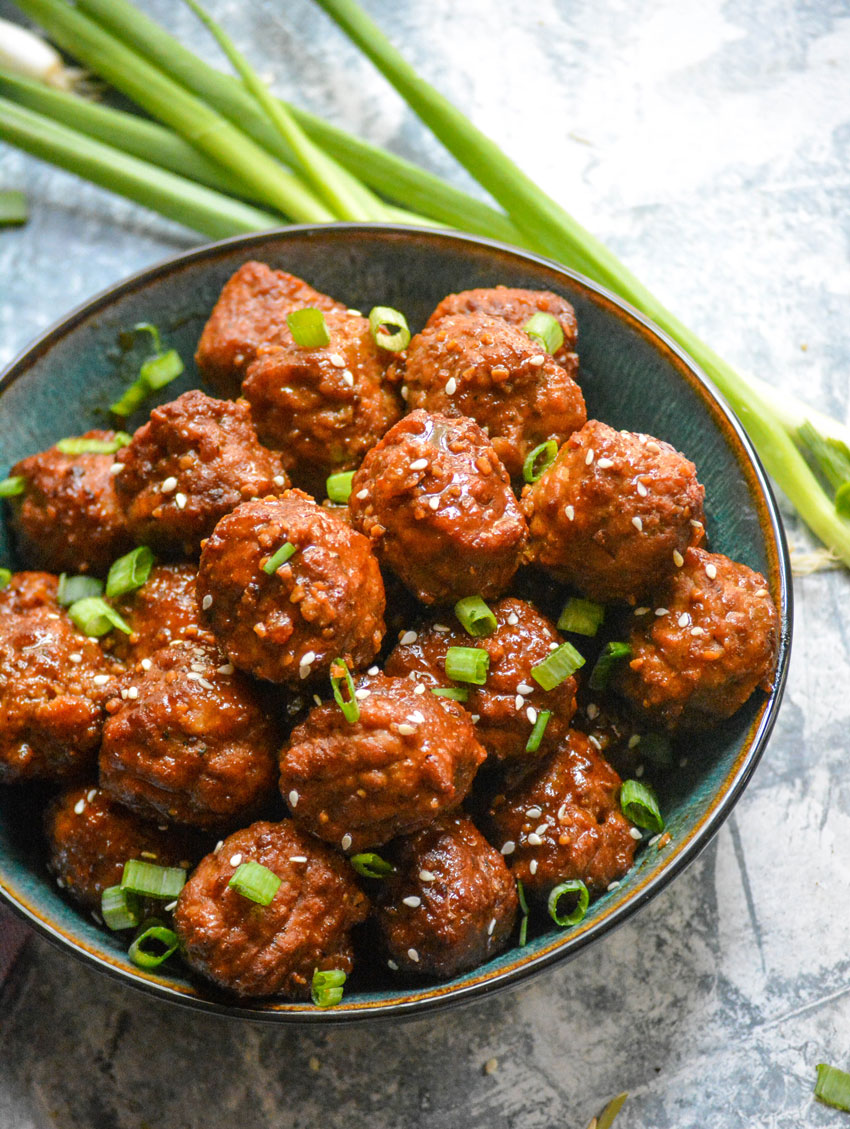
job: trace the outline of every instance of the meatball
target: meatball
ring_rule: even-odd
[[[100,784],[109,795],[145,817],[165,822],[215,829],[235,825],[260,811],[274,794],[278,736],[251,685],[228,664],[223,666],[216,650],[180,642],[156,652],[122,695],[124,700],[104,728],[100,760]]]
[[[748,699],[757,687],[771,690],[779,635],[778,616],[763,575],[722,555],[691,548],[685,555],[684,563],[653,598],[652,607],[636,608],[630,638],[632,658],[618,670],[616,687],[645,718],[669,731],[703,729],[733,715]]]
[[[572,729],[562,746],[511,792],[495,797],[488,815],[488,837],[509,861],[514,876],[522,881],[528,894],[543,898],[563,880],[581,879],[592,894],[604,891],[611,882],[621,879],[632,865],[636,844],[631,825],[619,808],[620,778],[584,735]]]
[[[367,539],[300,491],[292,490],[280,498],[243,504],[219,523],[203,550],[197,587],[204,619],[236,666],[266,680],[298,685],[301,680],[327,675],[334,659],[344,658],[356,669],[369,663],[379,649],[384,631],[385,596],[380,570]],[[269,575],[264,567],[287,543],[296,550]]]
[[[200,623],[196,592],[197,569],[192,565],[166,564],[153,567],[147,580],[141,587],[118,602],[117,609],[132,629],[130,637],[117,631],[111,634],[112,651],[126,661],[138,662],[150,657],[154,652],[176,640],[207,641],[212,643],[212,636]]]
[[[618,431],[594,419],[570,437],[551,466],[522,495],[531,536],[529,553],[534,561],[593,600],[634,603],[642,599],[679,564],[689,545],[699,543],[703,536],[703,486],[697,481],[695,465],[670,445],[643,434]]]
[[[382,882],[377,901],[377,921],[389,958],[390,968],[449,979],[481,964],[505,948],[516,918],[518,901],[514,881],[500,853],[491,847],[467,817],[451,814],[396,844],[393,856],[397,872]]]
[[[468,595],[497,596],[506,588],[517,569],[527,538],[526,525],[510,486],[510,480],[488,438],[473,420],[416,410],[396,424],[368,454],[353,478],[349,506],[354,526],[370,538],[379,556],[422,602],[449,603]]]
[[[586,411],[582,393],[572,377],[520,329],[499,318],[483,315],[458,314],[442,318],[412,339],[407,351],[403,374],[409,407],[470,416],[487,431],[496,453],[513,479],[521,475],[525,457],[539,444],[552,438],[560,442],[585,423]]]
[[[282,751],[280,789],[295,819],[310,832],[348,852],[381,845],[397,835],[410,833],[428,825],[442,812],[458,806],[466,796],[477,769],[487,755],[478,742],[470,718],[458,704],[426,693],[418,694],[412,681],[377,675],[360,689],[358,720],[350,724],[334,702],[315,707],[304,722],[292,732],[288,747]]]
[[[117,678],[123,669],[105,656],[97,640],[81,634],[55,600],[57,578],[37,573],[19,573],[0,594],[0,783],[28,780],[61,780],[83,775],[96,761],[105,714],[105,702],[117,692]]]
[[[312,307],[327,311],[344,311],[345,307],[297,277],[258,262],[247,262],[236,272],[225,285],[201,336],[195,358],[199,372],[220,396],[236,397],[248,367],[254,359],[259,346],[290,339],[285,316],[297,308]]]
[[[14,532],[19,555],[31,567],[57,572],[106,574],[113,560],[130,550],[133,544],[115,492],[112,469],[116,456],[102,453],[65,454],[55,447],[23,459],[12,468],[10,475],[23,477],[26,481],[24,493],[10,499],[10,524]],[[91,430],[80,438],[96,441],[115,440],[115,431]]]
[[[428,686],[464,685],[468,691],[467,709],[476,719],[476,735],[492,759],[518,767],[531,764],[558,746],[565,736],[576,708],[576,680],[571,676],[550,691],[544,691],[531,675],[533,667],[543,662],[561,640],[553,625],[530,604],[518,599],[507,597],[490,606],[499,625],[491,635],[473,638],[457,625],[432,624],[417,632],[406,632],[387,660],[384,673],[391,676],[414,678]],[[475,647],[486,650],[491,658],[486,683],[480,686],[452,682],[445,672],[446,653],[450,647]],[[535,721],[543,709],[552,712],[538,749],[529,753],[526,748]]]
[[[162,866],[188,868],[198,853],[197,844],[182,832],[162,828],[147,822],[115,802],[94,785],[84,785],[65,792],[55,798],[45,811],[45,830],[48,843],[48,867],[57,879],[57,884],[79,903],[91,910],[100,910],[102,891],[121,882],[125,862],[132,859],[147,860]]]
[[[369,904],[346,862],[323,844],[304,834],[289,820],[278,823],[260,822],[231,835],[217,850],[203,859],[179,895],[174,918],[183,953],[190,967],[224,989],[246,997],[281,995],[291,999],[308,999],[314,970],[351,972],[354,963],[349,931],[367,917]],[[253,861],[271,870],[282,882],[268,906],[257,905],[228,884],[241,862]]]
[[[313,348],[297,346],[293,340],[260,347],[243,383],[243,394],[250,404],[260,440],[280,452],[284,467],[296,483],[320,496],[328,474],[357,467],[364,455],[401,416],[401,403],[395,391],[383,381],[385,362],[371,335],[369,323],[364,317],[335,312],[324,317],[331,337],[328,346]]]
[[[573,377],[578,370],[578,358],[575,352],[578,331],[574,309],[566,299],[552,292],[511,288],[500,285],[494,288],[480,288],[447,295],[437,306],[426,324],[432,326],[445,317],[458,314],[485,315],[500,318],[521,329],[536,314],[541,312],[551,314],[559,323],[564,336],[563,344],[553,355],[554,360]]]
[[[260,446],[254,431],[248,405],[243,401],[232,402],[211,399],[196,389],[152,411],[149,422],[136,432],[129,446],[120,454],[121,470],[115,477],[115,486],[131,532],[137,540],[166,555],[197,557],[202,540],[211,533],[219,519],[247,499],[281,492],[289,484],[278,455]]]

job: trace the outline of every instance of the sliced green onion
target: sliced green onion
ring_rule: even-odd
[[[354,724],[360,717],[360,708],[356,697],[354,684],[352,676],[345,661],[337,658],[332,665],[330,679],[334,698],[342,711],[345,718],[350,724]],[[347,691],[348,697],[344,699],[342,690],[343,682]],[[335,671],[342,671],[336,674]]]
[[[608,1104],[596,1120],[596,1129],[610,1129],[614,1122],[617,1116],[628,1097],[628,1092],[624,1092],[614,1097]]]
[[[173,348],[143,362],[140,368],[140,377],[142,381],[149,389],[158,390],[167,385],[182,373],[184,369],[183,362],[178,352]]]
[[[603,605],[583,598],[571,597],[565,604],[557,624],[558,630],[591,637],[595,636],[604,620],[605,610]]]
[[[142,860],[133,860],[125,861],[120,887],[124,890],[141,896],[170,901],[178,897],[186,881],[186,873],[184,869],[175,867],[165,867]]]
[[[551,717],[551,711],[544,710],[539,712],[535,721],[530,735],[525,748],[525,752],[536,752],[539,748],[547,726]]]
[[[651,786],[641,781],[631,779],[623,782],[620,794],[620,806],[624,815],[635,825],[655,833],[661,833],[664,828],[664,822],[655,793]]]
[[[151,323],[137,323],[133,328],[132,333],[150,333],[155,350],[154,354],[141,364],[138,378],[125,391],[121,398],[110,406],[110,411],[121,418],[131,415],[154,392],[166,386],[179,376],[184,370],[184,364],[178,352],[174,349],[163,351],[159,329]]]
[[[564,342],[564,335],[561,325],[553,315],[542,311],[534,314],[523,326],[523,331],[549,354],[554,354],[561,348]]]
[[[140,967],[150,969],[158,967],[177,951],[179,947],[179,940],[175,931],[162,925],[146,923],[130,946],[128,953],[131,961]]]
[[[313,975],[311,987],[311,994],[314,1004],[320,1008],[326,1008],[334,1006],[340,1003],[343,997],[343,987],[347,978],[346,973],[341,970],[334,970],[320,971],[316,968]]]
[[[526,457],[523,464],[523,478],[528,483],[535,483],[542,475],[555,461],[558,451],[558,444],[553,438],[534,448]]]
[[[485,684],[489,668],[490,658],[489,653],[481,648],[457,647],[450,647],[447,651],[445,659],[445,672],[448,677],[454,680],[479,685]]]
[[[585,660],[572,644],[565,642],[549,654],[545,660],[532,668],[531,675],[542,688],[547,691],[554,689],[584,665]]]
[[[12,576],[11,570],[7,568],[0,568],[0,590],[5,589],[10,584]]]
[[[821,1063],[817,1065],[817,1078],[814,1093],[816,1099],[832,1107],[850,1113],[850,1074],[833,1066]]]
[[[111,454],[130,443],[132,437],[125,432],[118,431],[111,439],[100,439],[81,437],[70,437],[61,439],[54,445],[61,453],[74,456],[85,454]]]
[[[114,561],[110,568],[106,583],[106,596],[111,598],[120,596],[136,590],[147,581],[154,563],[154,556],[151,550],[146,546],[141,546]]]
[[[101,915],[106,926],[112,930],[120,930],[137,927],[141,919],[141,909],[138,896],[123,889],[119,885],[105,888],[101,896]]]
[[[341,504],[347,503],[350,497],[354,472],[341,472],[329,476],[326,481],[326,493],[329,500],[336,503]]]
[[[555,923],[562,927],[572,926],[581,922],[585,916],[589,903],[589,892],[584,882],[578,879],[563,881],[553,889],[549,896],[547,906],[550,916]],[[572,911],[566,914],[559,913],[558,906],[561,898],[577,894],[577,901]]]
[[[519,947],[524,947],[527,942],[528,919],[529,920],[527,913],[521,919],[518,940]]]
[[[16,496],[22,494],[26,487],[26,479],[22,476],[10,476],[0,481],[0,498]]]
[[[480,595],[464,597],[456,603],[454,607],[455,614],[463,627],[471,636],[480,637],[488,635],[497,629],[498,623],[495,615]]]
[[[133,630],[113,607],[109,606],[103,598],[91,596],[76,600],[68,609],[68,613],[75,625],[86,635],[92,637],[101,637],[116,627],[129,636]]]
[[[62,606],[67,607],[81,600],[102,595],[104,588],[103,582],[97,578],[86,575],[69,576],[63,572],[59,578],[57,590],[57,601]]]
[[[364,877],[374,879],[381,879],[395,872],[395,866],[374,852],[363,852],[350,857],[350,863],[358,874]]]
[[[371,309],[369,316],[370,331],[375,342],[379,347],[392,352],[399,352],[404,350],[409,343],[411,336],[406,318],[401,312],[389,307],[376,306]],[[394,332],[387,332],[387,328],[392,328]]]
[[[266,906],[270,904],[282,883],[281,878],[270,869],[259,863],[250,860],[240,864],[228,882],[228,886],[235,889],[238,893],[247,899],[259,905]]]
[[[613,641],[605,644],[592,670],[588,683],[591,690],[600,692],[606,688],[614,668],[620,663],[631,656],[632,652],[630,645],[626,643]]]
[[[667,735],[659,733],[651,732],[640,737],[639,746],[639,751],[642,759],[663,767],[670,767],[673,763],[673,752],[671,742]]]
[[[521,911],[524,915],[528,915],[529,909],[524,890],[524,886],[521,880],[517,878],[516,883],[516,887],[518,899]]]
[[[263,571],[269,575],[273,575],[277,570],[295,554],[296,548],[292,543],[287,541],[268,559],[262,567]]]
[[[298,346],[308,348],[317,348],[329,345],[330,338],[323,312],[313,307],[300,308],[286,315],[286,321],[294,341]]]
[[[18,190],[0,190],[0,226],[7,226],[20,225],[26,223],[29,217],[27,201],[25,194]]]
[[[465,687],[431,687],[431,693],[438,697],[441,697],[460,702],[464,702],[468,701],[469,695],[469,689]]]

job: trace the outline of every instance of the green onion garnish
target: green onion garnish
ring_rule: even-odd
[[[660,833],[664,828],[664,822],[655,793],[651,786],[638,780],[631,779],[623,782],[620,794],[620,806],[624,815],[635,825],[655,833]]]
[[[280,567],[294,555],[297,550],[295,546],[289,542],[285,542],[262,566],[263,571],[269,575],[273,575]]]
[[[363,852],[350,857],[350,863],[358,874],[364,877],[374,879],[381,879],[396,871],[394,865],[374,852]]]
[[[144,385],[151,390],[158,390],[167,385],[183,372],[184,366],[181,358],[175,349],[171,349],[155,357],[150,358],[143,363],[140,368],[140,377]]]
[[[140,546],[129,553],[119,558],[111,564],[106,583],[106,596],[111,598],[120,596],[136,590],[147,581],[154,563],[154,556],[151,550],[146,546]]]
[[[306,348],[319,348],[329,345],[330,337],[323,312],[313,307],[307,307],[295,310],[286,315],[286,321],[294,341],[298,346]]]
[[[480,596],[476,595],[463,598],[456,603],[454,607],[455,614],[464,628],[470,635],[478,637],[489,635],[498,627],[496,616]]]
[[[466,687],[434,687],[430,690],[435,696],[449,699],[460,702],[464,702],[468,701],[469,695],[469,689]]]
[[[555,461],[558,451],[558,444],[553,438],[534,448],[526,457],[523,464],[523,478],[528,483],[535,483],[542,475]]]
[[[182,868],[165,867],[142,860],[128,860],[124,866],[120,889],[142,896],[170,901],[178,897],[186,881],[186,872]]]
[[[549,896],[547,906],[550,916],[557,925],[564,927],[576,925],[582,921],[586,913],[589,903],[589,892],[584,882],[578,879],[563,881],[553,889]],[[577,901],[572,911],[566,914],[559,913],[558,906],[561,898],[569,895],[577,895]]]
[[[518,940],[519,947],[524,947],[527,942],[528,919],[529,920],[527,913],[521,919]]]
[[[544,710],[539,712],[533,726],[532,730],[525,748],[525,752],[536,752],[539,748],[547,726],[551,717],[551,711]]]
[[[341,472],[329,476],[326,481],[326,493],[329,500],[336,503],[341,504],[347,503],[350,496],[354,471],[350,472]]]
[[[138,378],[129,386],[118,400],[110,406],[110,411],[120,417],[129,416],[155,391],[167,385],[183,372],[184,366],[179,354],[174,348],[163,352],[159,329],[151,323],[138,323],[132,329],[132,333],[147,333],[151,336],[155,353],[141,364]]]
[[[605,609],[603,605],[583,598],[571,597],[565,604],[557,624],[558,630],[591,637],[595,636],[604,619]]]
[[[118,431],[112,439],[100,439],[81,437],[71,437],[60,439],[55,445],[56,449],[66,455],[99,454],[110,454],[114,453],[131,442],[131,436],[125,432]]]
[[[559,322],[553,315],[542,311],[534,314],[523,326],[523,331],[549,354],[554,354],[562,347],[564,340],[563,330]]]
[[[311,993],[314,1004],[320,1008],[326,1008],[334,1006],[340,1003],[343,997],[343,987],[347,978],[345,973],[341,970],[334,970],[320,971],[315,968],[312,980]]]
[[[607,642],[603,648],[591,673],[588,684],[592,691],[603,691],[607,686],[611,675],[616,665],[630,657],[632,652],[629,644],[622,642]]]
[[[524,890],[524,886],[521,880],[517,878],[516,883],[516,889],[520,908],[523,914],[528,915],[529,909]]]
[[[239,894],[253,902],[263,906],[268,906],[271,902],[280,886],[282,881],[272,870],[252,860],[240,863],[229,881],[228,886],[235,889]]]
[[[341,659],[336,659],[332,665],[330,679],[334,698],[342,711],[345,718],[350,724],[354,724],[360,717],[360,708],[356,697],[353,679],[346,663]],[[347,691],[348,697],[344,699],[342,690],[343,682]],[[342,671],[336,674],[335,671]]]
[[[138,926],[141,916],[141,909],[138,896],[125,890],[119,885],[104,889],[101,896],[101,915],[106,926],[112,930],[121,930]]]
[[[97,578],[86,575],[78,575],[72,576],[62,573],[59,578],[57,590],[57,601],[62,606],[67,607],[84,598],[95,597],[102,595],[104,588],[103,582]]]
[[[76,626],[86,635],[92,637],[101,637],[116,627],[129,636],[133,631],[116,610],[99,597],[91,596],[76,600],[68,609],[68,614]]]
[[[12,577],[12,573],[10,569],[6,568],[0,568],[0,590],[5,589],[10,584]]]
[[[22,494],[26,487],[26,479],[22,476],[10,476],[0,481],[0,498],[16,496]]]
[[[397,352],[403,351],[409,343],[411,336],[405,316],[400,312],[392,308],[376,306],[370,311],[369,318],[370,328],[373,339],[378,346],[388,351]],[[395,332],[387,332],[387,328],[392,328]]]
[[[584,665],[585,660],[572,644],[565,642],[549,654],[545,660],[532,668],[531,675],[544,690],[548,691],[553,689],[564,681]]]
[[[479,685],[485,684],[489,668],[490,657],[488,652],[481,648],[457,647],[450,647],[447,651],[445,659],[445,672],[448,677],[454,680]]]
[[[839,1110],[850,1112],[850,1074],[833,1066],[821,1063],[817,1065],[817,1078],[814,1093],[816,1099]]]
[[[128,954],[132,962],[140,967],[148,969],[156,968],[166,961],[179,947],[179,940],[177,934],[172,929],[160,924],[145,923],[140,932],[130,946]]]
[[[520,925],[518,941],[519,947],[523,947],[527,942],[527,935],[529,908],[525,895],[522,880],[516,879],[516,889],[519,903],[522,915]]]

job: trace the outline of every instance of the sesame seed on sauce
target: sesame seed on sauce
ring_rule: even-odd
[[[415,724],[421,724],[425,722],[425,717],[420,711],[416,710],[411,713],[407,719]]]
[[[673,559],[674,563],[677,568],[681,568],[684,564],[684,559],[682,555],[678,550],[674,550],[673,555]]]
[[[93,802],[97,795],[97,788],[91,788],[86,795],[86,799],[89,803]]]
[[[403,645],[407,645],[415,643],[417,640],[418,636],[417,632],[408,629],[401,637],[399,642]]]
[[[534,806],[529,808],[526,812],[526,816],[530,819],[535,819],[539,818],[542,814],[542,809],[538,806]]]
[[[590,735],[588,738],[589,743],[594,746],[594,748],[601,752],[602,748],[600,741],[594,735]]]
[[[206,611],[211,607],[213,603],[213,599],[212,595],[208,594],[203,597],[202,604],[202,609]]]
[[[291,790],[288,795],[288,800],[289,804],[292,808],[296,807],[299,801],[300,797],[299,793],[295,790]]]
[[[597,464],[598,468],[603,469],[609,468],[613,466],[613,460],[604,457],[597,460]]]
[[[654,613],[656,617],[661,617],[669,614],[669,610],[663,606],[656,608]]]
[[[643,483],[638,481],[636,485],[636,489],[639,496],[644,497],[648,496],[648,489]]]
[[[429,499],[428,504],[432,511],[436,511],[439,507],[440,503],[440,499],[438,495],[434,495]]]
[[[527,837],[527,841],[529,845],[534,846],[540,846],[542,843],[542,838],[535,832],[531,832]]]
[[[508,625],[512,626],[516,626],[519,622],[519,618],[517,613],[513,612],[508,616],[507,621]]]
[[[426,688],[424,684],[418,684],[415,688],[413,692],[417,696],[421,695],[425,693]]]
[[[487,935],[492,936],[494,932],[496,924],[496,918],[492,918],[488,924]]]
[[[441,623],[436,623],[432,626],[434,630],[439,633],[447,633],[451,630],[449,627]]]
[[[117,462],[111,465],[110,470],[110,474],[114,476],[122,472],[124,468],[124,464]]]
[[[435,879],[435,875],[429,870],[423,868],[419,872],[418,876],[420,881],[427,884],[433,882]]]
[[[704,523],[696,519],[690,519],[690,523],[692,527],[697,528],[702,528]]]
[[[79,652],[75,652],[68,655],[69,660],[74,663],[78,663],[82,662],[83,656]]]
[[[473,724],[477,724],[480,720],[480,714],[471,714],[470,719]]]
[[[407,736],[413,735],[415,732],[415,726],[407,723],[400,723],[397,728],[400,735]]]
[[[110,681],[110,676],[102,674],[94,676],[93,681],[94,685],[98,686],[102,686]]]
[[[651,838],[648,842],[648,846],[653,846],[659,841],[661,837],[661,833],[658,833]]]
[[[178,483],[177,478],[173,476],[170,476],[163,481],[160,489],[161,493],[166,494],[172,493],[176,490]]]
[[[528,364],[535,367],[541,367],[545,362],[545,354],[536,354],[528,359]]]
[[[638,532],[642,532],[643,528],[642,519],[636,515],[631,519],[631,523]]]
[[[371,692],[368,688],[360,688],[355,691],[355,698],[358,700],[364,700],[370,696]]]
[[[550,643],[548,648],[550,652],[551,652],[558,649],[559,644],[558,643],[553,641],[554,642]]]
[[[367,669],[367,673],[372,676],[378,675],[380,671],[378,666],[373,666]]]
[[[339,353],[333,353],[328,356],[329,363],[335,367],[341,368],[345,368],[345,360]]]
[[[175,503],[178,509],[184,509],[187,503],[187,498],[185,494],[181,493],[177,493],[175,496]]]
[[[711,579],[715,579],[717,575],[717,571],[716,567],[712,562],[706,565],[705,571],[707,576]]]
[[[532,875],[536,874],[538,867],[538,860],[534,859],[529,862],[529,870]]]
[[[516,847],[515,842],[511,840],[507,840],[502,846],[500,852],[503,856],[507,856],[511,854],[515,851]]]
[[[226,663],[217,668],[217,673],[224,675],[232,675],[234,672],[234,666],[230,663]]]
[[[425,470],[428,466],[428,460],[425,458],[420,458],[410,463],[410,469],[415,471],[420,470]]]
[[[81,799],[74,805],[74,813],[78,815],[82,814],[85,809],[86,805],[85,799]]]
[[[282,488],[285,484],[285,478],[281,475],[277,475],[272,480],[274,485]]]
[[[689,626],[691,622],[691,618],[689,614],[685,612],[681,614],[678,618],[677,622],[679,627],[685,627]]]
[[[661,449],[657,442],[651,441],[646,443],[646,449],[652,453],[659,454],[661,451]]]
[[[534,688],[526,682],[520,682],[517,687],[517,692],[522,695],[528,695],[534,692]]]
[[[307,856],[299,855],[294,856],[290,856],[289,861],[293,863],[306,863],[308,860]]]
[[[766,588],[759,588],[755,593],[755,597],[767,597],[769,593]]]
[[[388,958],[387,964],[390,969],[397,972],[399,966],[394,960]]]
[[[589,720],[595,720],[599,716],[600,710],[598,704],[590,702],[586,708],[586,713]]]
[[[517,711],[521,710],[524,706],[524,699],[521,694],[517,694],[515,700],[515,707]]]
[[[216,854],[220,851],[223,846],[223,841],[219,839],[212,853]],[[162,829],[163,830],[167,829],[164,826]]]
[[[705,633],[703,628],[699,626],[694,626],[691,629],[690,635],[697,637],[702,635]]]
[[[364,488],[357,492],[356,497],[359,500],[365,500],[368,496],[369,492],[367,488]]]
[[[567,505],[565,509],[565,513],[567,518],[570,522],[574,521],[575,515],[575,511],[573,505]]]
[[[317,706],[322,706],[322,699],[319,694],[314,694],[313,697],[314,704]]]
[[[594,449],[590,448],[587,452],[585,460],[585,464],[589,466],[593,463],[595,455]]]
[[[421,897],[414,895],[402,898],[403,904],[411,908],[418,908],[421,904]]]
[[[446,382],[445,389],[445,393],[450,396],[456,392],[457,388],[457,383],[456,378],[452,377]]]
[[[410,960],[415,963],[419,963],[419,955],[416,949],[411,948],[407,950],[407,955]]]
[[[633,734],[628,741],[628,748],[633,749],[640,743],[641,737],[639,734]]]
[[[346,369],[341,373],[342,380],[350,387],[354,387],[354,378],[353,374],[350,370]]]
[[[236,867],[240,866],[242,861],[242,853],[237,853],[230,857],[229,861],[231,866]]]
[[[526,711],[526,715],[529,722],[533,725],[536,723],[538,715],[537,710],[533,706],[529,706]]]
[[[400,394],[403,400],[407,402],[409,391],[407,385],[402,385],[400,390]]]
[[[619,887],[620,883],[619,881],[612,881],[607,887],[607,891],[611,892],[615,890]]]
[[[636,827],[631,827],[630,830],[630,834],[633,839],[638,840],[642,839],[642,832]]]
[[[341,839],[341,843],[342,849],[347,851],[351,848],[353,840],[349,833],[345,833]]]

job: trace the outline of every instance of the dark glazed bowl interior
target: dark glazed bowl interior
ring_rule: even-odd
[[[251,257],[299,275],[350,306],[367,311],[378,303],[404,310],[415,332],[441,298],[451,291],[498,284],[555,290],[575,305],[580,331],[581,382],[590,417],[666,439],[693,459],[705,488],[708,531],[712,548],[764,572],[781,613],[782,633],[776,686],[769,698],[759,693],[725,725],[688,743],[687,763],[671,771],[659,789],[672,842],[663,850],[645,847],[622,885],[595,902],[581,925],[568,931],[554,928],[466,975],[441,985],[352,982],[342,1005],[327,1012],[302,1004],[229,1001],[187,976],[176,962],[164,972],[143,972],[128,961],[124,936],[110,935],[67,902],[45,873],[39,829],[43,794],[22,788],[0,790],[0,894],[42,933],[100,968],[166,999],[228,1014],[269,1020],[330,1023],[371,1016],[396,1017],[478,997],[570,957],[634,912],[685,867],[711,838],[736,801],[761,755],[781,698],[790,641],[790,569],[775,503],[750,443],[689,360],[645,320],[598,287],[548,261],[483,240],[381,225],[298,227],[223,242],[179,256],[108,290],[44,335],[7,370],[0,383],[0,472],[23,456],[104,422],[108,405],[130,379],[118,345],[120,332],[140,321],[154,322],[187,362],[187,373],[159,397],[164,401],[198,383],[191,359],[204,323],[226,279]],[[12,563],[4,532],[0,532],[3,565]]]

